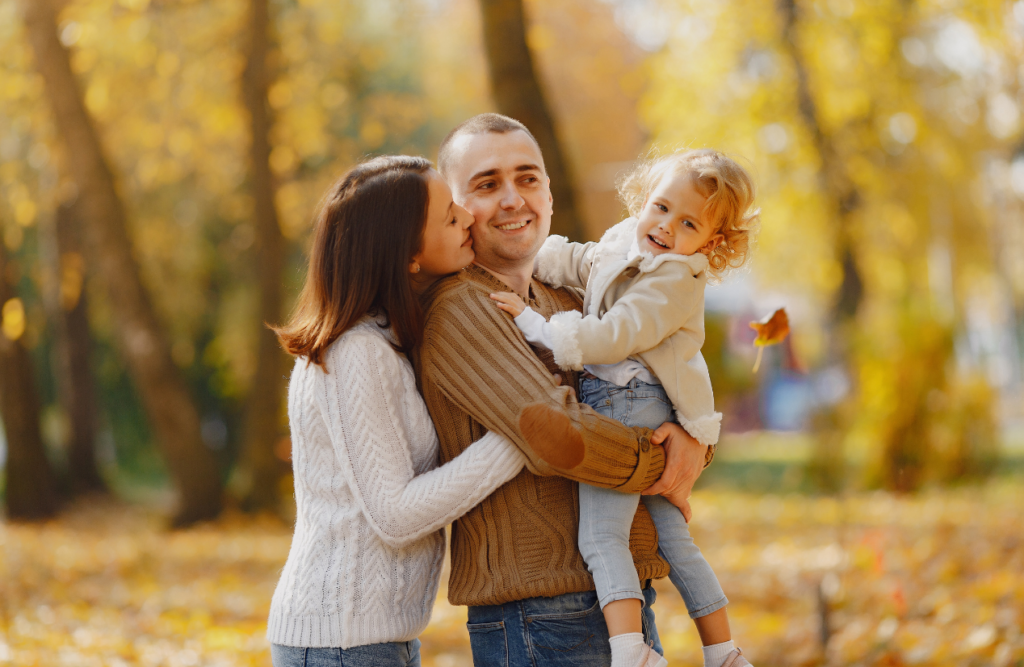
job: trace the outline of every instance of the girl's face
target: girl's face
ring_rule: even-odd
[[[475,257],[472,240],[469,229],[474,223],[474,217],[463,208],[454,202],[448,185],[435,170],[431,169],[427,174],[429,199],[426,222],[424,226],[421,250],[411,258],[410,268],[414,289],[420,292],[441,277],[458,271],[469,265]]]
[[[725,238],[716,232],[710,223],[703,220],[701,216],[707,199],[695,189],[690,173],[685,172],[679,173],[671,171],[664,175],[649,195],[638,218],[637,239],[640,252],[650,252],[656,255],[664,253],[691,255],[698,252],[708,254]]]

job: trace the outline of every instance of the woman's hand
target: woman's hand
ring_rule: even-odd
[[[522,298],[516,294],[509,292],[499,292],[490,294],[490,298],[496,301],[499,308],[504,311],[509,313],[514,317],[519,316],[526,307]]]

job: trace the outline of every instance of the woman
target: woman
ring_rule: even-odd
[[[439,278],[466,267],[474,258],[469,230],[474,217],[452,201],[451,191],[426,159],[387,155],[356,166],[329,190],[318,216],[306,282],[293,318],[277,332],[285,348],[297,358],[290,382],[288,407],[292,439],[297,518],[292,547],[272,602],[268,627],[274,666],[406,667],[420,664],[418,635],[429,622],[444,554],[444,527],[520,472],[526,460],[505,437],[488,433],[453,461],[437,468],[438,440],[406,355],[418,344],[422,326],[418,295]]]

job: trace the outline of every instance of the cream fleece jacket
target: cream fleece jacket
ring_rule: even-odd
[[[555,314],[548,323],[551,347],[556,363],[565,370],[580,370],[584,364],[613,364],[630,357],[638,359],[659,379],[676,409],[678,420],[686,431],[705,446],[718,442],[722,414],[714,411],[714,398],[708,370],[700,351],[704,341],[704,291],[708,261],[706,255],[642,254],[629,259],[628,253],[636,234],[637,219],[629,218],[609,229],[598,243],[575,244],[560,236],[550,236],[535,259],[535,278],[550,285],[586,288],[583,314],[574,311]]]

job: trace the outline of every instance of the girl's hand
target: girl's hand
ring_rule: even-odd
[[[519,296],[510,292],[500,292],[490,294],[490,297],[497,302],[497,306],[502,310],[509,313],[514,317],[519,316],[525,308],[524,300]]]

